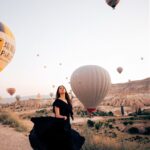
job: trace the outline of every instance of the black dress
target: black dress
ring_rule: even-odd
[[[73,117],[72,107],[68,104],[57,98],[53,104],[53,112],[54,110],[54,106],[59,107],[60,111],[60,115],[67,116],[67,120],[62,119],[53,117],[35,117],[31,118],[31,120],[34,124],[34,126],[29,135],[29,140],[31,145],[34,150],[62,150],[60,149],[69,150],[80,150],[83,144],[84,144],[85,138],[82,136],[76,131],[71,128],[70,121],[70,117]]]

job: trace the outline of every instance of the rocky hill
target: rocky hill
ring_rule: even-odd
[[[115,95],[121,92],[123,94],[133,94],[144,93],[142,94],[146,93],[150,93],[150,78],[145,78],[147,79],[140,80],[130,81],[130,80],[127,82],[126,83],[112,84],[111,88],[108,94],[109,96],[111,95]]]
[[[120,106],[121,104],[125,106],[132,106],[139,107],[150,106],[150,78],[145,78],[147,79],[132,81],[130,81],[126,83],[114,84],[112,84],[111,88],[108,94],[105,98],[103,102],[100,105]]]

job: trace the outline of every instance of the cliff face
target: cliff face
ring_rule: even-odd
[[[150,78],[145,78],[147,79],[132,81],[130,81],[126,83],[114,84],[112,84],[111,88],[108,94],[105,98],[100,105],[111,106],[120,106],[121,104],[125,106],[132,106],[139,107],[150,106]]]
[[[123,94],[130,94],[145,93],[150,93],[150,78],[145,78],[147,79],[133,81],[129,81],[126,83],[112,84],[111,88],[108,94],[109,96],[112,95],[116,95],[116,94],[121,92]]]

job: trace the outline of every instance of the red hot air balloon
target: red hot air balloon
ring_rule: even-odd
[[[117,4],[118,4],[120,0],[106,0],[106,3],[111,7],[112,7],[114,10]]]
[[[12,96],[16,91],[16,89],[14,88],[7,88],[7,92]]]
[[[117,70],[118,73],[122,73],[123,69],[122,67],[118,67]]]

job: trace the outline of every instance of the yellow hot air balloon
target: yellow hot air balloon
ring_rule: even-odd
[[[8,64],[12,59],[14,55],[15,51],[15,39],[12,33],[8,27],[4,24],[1,21],[0,23],[0,71],[2,71]]]
[[[77,69],[72,73],[71,78],[71,87],[74,93],[77,97],[82,103],[88,111],[88,112],[92,112],[96,110],[96,108],[101,101],[103,100],[107,93],[109,89],[111,84],[111,80],[108,72],[103,68],[99,66],[93,65],[85,65],[87,66],[82,66]]]

